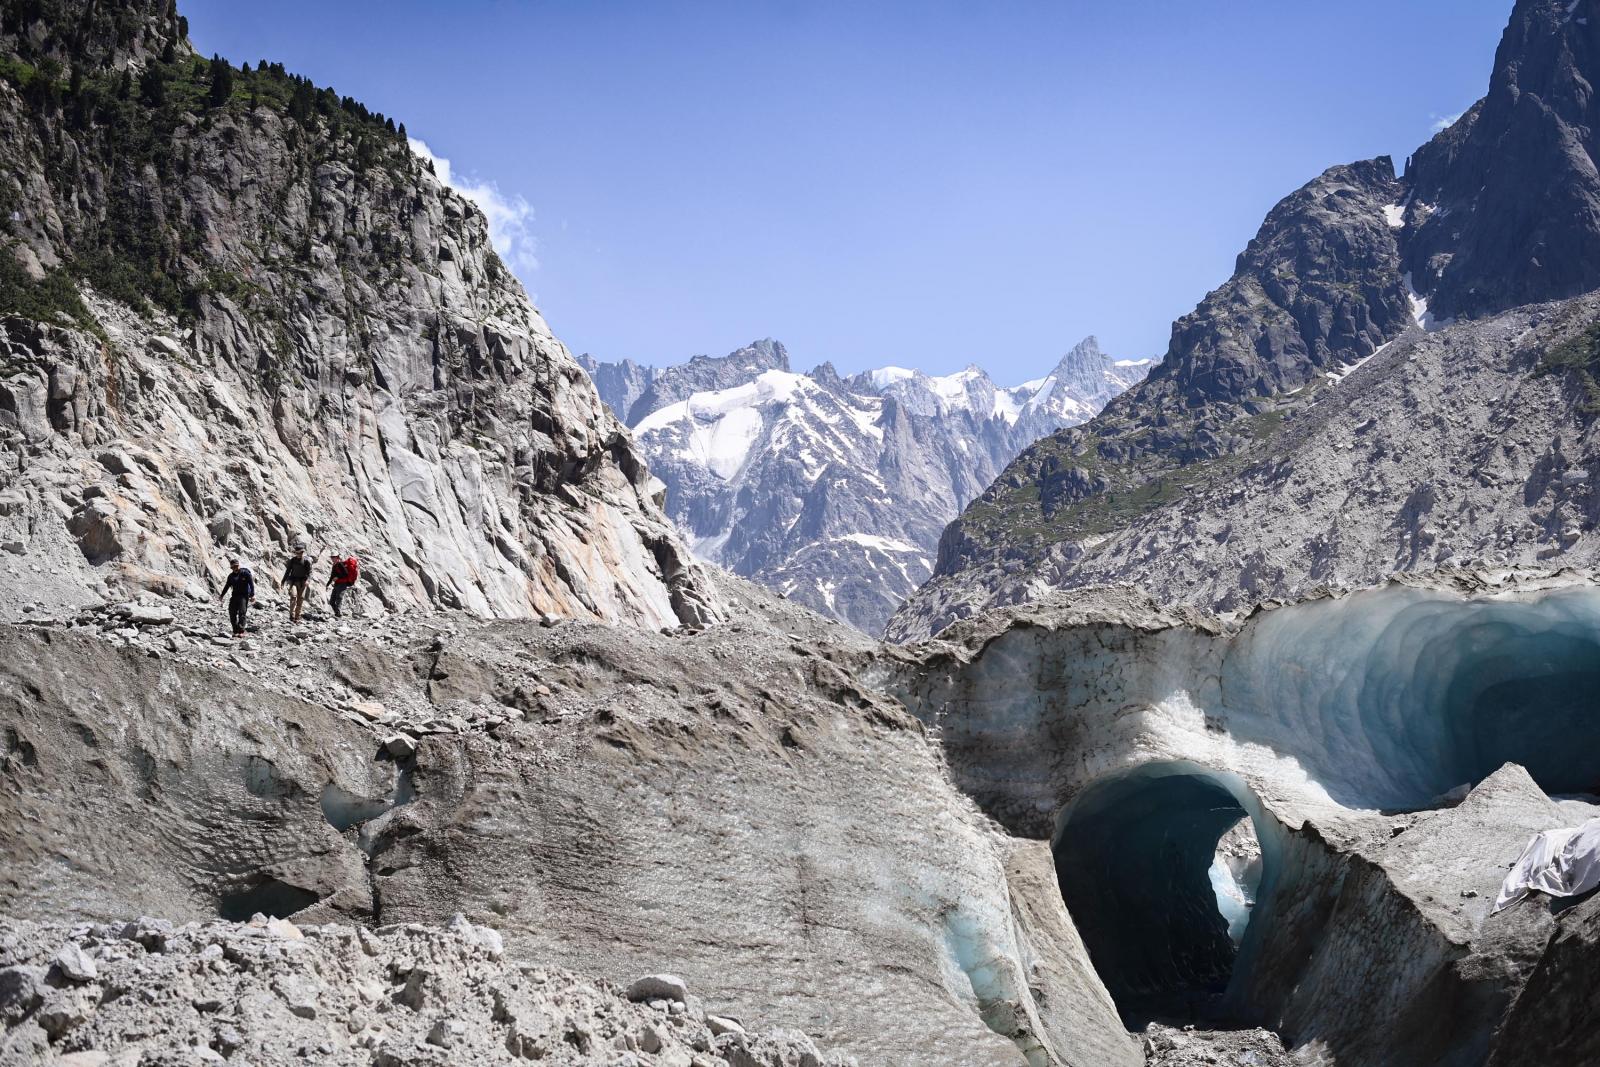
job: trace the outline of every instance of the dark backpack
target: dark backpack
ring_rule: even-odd
[[[332,567],[332,577],[335,584],[340,585],[352,585],[356,583],[359,572],[359,562],[353,557],[334,561]]]

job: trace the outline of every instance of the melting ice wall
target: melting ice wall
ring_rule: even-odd
[[[1399,585],[1262,612],[1231,633],[1079,606],[1059,622],[1037,613],[995,634],[974,632],[966,653],[908,683],[907,704],[938,727],[955,779],[996,819],[1017,835],[1053,841],[1060,889],[1096,969],[1130,1023],[1153,1014],[1229,1010],[1279,1019],[1349,1018],[1361,990],[1300,989],[1283,982],[1277,1004],[1246,1003],[1285,963],[1276,953],[1273,933],[1313,952],[1321,920],[1302,906],[1316,885],[1336,884],[1355,861],[1310,826],[1387,828],[1377,812],[1436,807],[1510,762],[1522,763],[1547,794],[1600,791],[1600,588],[1570,584],[1474,593]],[[1218,908],[1210,874],[1218,839],[1244,813],[1253,818],[1264,863],[1255,916],[1237,942]],[[1423,948],[1395,973],[1397,1003],[1460,950],[1410,907],[1387,900],[1369,910],[1406,923]],[[1354,883],[1394,896],[1369,863]]]
[[[1428,806],[1460,786],[1477,783],[1507,761],[1522,764],[1548,793],[1590,792],[1600,783],[1600,721],[1595,714],[1600,685],[1600,593],[1587,587],[1546,592],[1534,598],[1469,600],[1399,587],[1267,613],[1243,634],[1224,659],[1217,712],[1232,737],[1292,755],[1335,802],[1350,808],[1407,808]]]

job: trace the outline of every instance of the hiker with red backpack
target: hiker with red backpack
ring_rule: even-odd
[[[359,565],[355,556],[343,557],[336,556],[332,562],[331,574],[328,584],[331,588],[330,597],[330,605],[335,616],[342,617],[341,606],[345,593],[356,584],[359,574]]]

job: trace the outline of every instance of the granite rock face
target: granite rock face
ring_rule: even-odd
[[[1405,269],[1440,317],[1475,317],[1523,305],[1575,296],[1600,287],[1600,107],[1592,85],[1600,68],[1600,6],[1591,0],[1519,0],[1496,56],[1488,94],[1451,127],[1417,151],[1407,172]]]
[[[1580,501],[1591,446],[1596,342],[1592,301],[1574,298],[1600,284],[1600,211],[1589,85],[1600,77],[1595,1],[1521,0],[1501,45],[1488,97],[1417,154],[1397,181],[1386,159],[1332,170],[1273,209],[1231,280],[1174,327],[1172,346],[1159,369],[1088,424],[1047,437],[1018,457],[943,535],[933,579],[901,608],[887,633],[900,640],[924,635],[984,607],[1106,581],[1138,582],[1161,597],[1225,610],[1334,583],[1368,584],[1395,570],[1423,569],[1448,559],[1527,565],[1559,555],[1579,564],[1593,557],[1592,522]]]
[[[1233,612],[1318,587],[1359,588],[1386,574],[1462,566],[1595,566],[1600,560],[1599,514],[1592,486],[1600,471],[1589,368],[1561,363],[1562,353],[1590,351],[1600,318],[1600,299],[1587,297],[1402,337],[1353,372],[1327,377],[1266,411],[1274,426],[1257,451],[1168,473],[1145,498],[1110,500],[1119,511],[1085,512],[1081,525],[1046,545],[1029,543],[934,580],[917,593],[889,628],[891,637],[910,638],[998,604],[1019,604],[1061,590],[1106,583],[1135,582],[1163,601]]]
[[[1283,393],[1303,386],[1322,372],[1365,357],[1411,323],[1411,308],[1400,279],[1398,242],[1383,212],[1403,194],[1388,158],[1380,159],[1331,169],[1278,204],[1238,260],[1233,277],[1174,326],[1167,359],[1154,371],[1139,395],[1138,405],[1175,410],[1174,399],[1188,408],[1214,400],[1228,402]],[[1194,444],[1196,456],[1211,451],[1203,438]],[[1124,413],[1134,402],[1132,397],[1117,408]]]
[[[1088,418],[1149,369],[1145,361],[1112,361],[1090,337],[1070,351],[1047,377],[1005,390],[975,367],[941,378],[893,366],[843,379],[827,364],[807,374],[793,373],[784,347],[768,339],[718,359],[699,356],[685,364],[647,372],[633,364],[585,364],[616,411],[625,410],[638,445],[666,487],[666,509],[703,558],[773,588],[829,616],[876,634],[902,598],[926,579],[941,529],[1018,451],[1047,432]]]
[[[612,363],[598,362],[586,353],[577,357],[577,361],[591,378],[602,401],[620,419],[625,419],[632,406],[647,390],[657,374],[656,368],[638,364],[630,360]]]
[[[73,37],[67,4],[47,3],[8,9],[1,46],[33,80],[0,80],[1,248],[0,436],[5,442],[0,534],[38,579],[36,600],[148,590],[204,593],[237,555],[268,581],[294,542],[360,556],[371,609],[440,606],[509,617],[551,613],[660,626],[712,618],[693,560],[650,498],[650,477],[628,436],[493,251],[482,214],[414,157],[391,121],[276,69],[233,70],[230,96],[211,98],[211,71],[184,43],[167,3],[92,16],[88,37]]]

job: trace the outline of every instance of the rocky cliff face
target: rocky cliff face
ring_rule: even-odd
[[[1165,363],[1091,423],[1053,435],[1023,453],[943,536],[933,580],[904,606],[889,631],[900,638],[926,634],[987,604],[1019,602],[1049,590],[1106,581],[1139,581],[1164,598],[1226,609],[1329,582],[1368,583],[1396,569],[1424,568],[1451,557],[1526,564],[1564,552],[1588,560],[1591,524],[1581,503],[1547,495],[1547,467],[1587,468],[1591,420],[1590,307],[1581,301],[1495,319],[1484,316],[1511,306],[1564,298],[1600,283],[1591,188],[1596,165],[1586,125],[1589,82],[1600,76],[1591,0],[1561,3],[1519,2],[1499,54],[1490,96],[1419,153],[1402,181],[1385,160],[1334,168],[1277,206],[1240,259],[1234,277],[1176,325]],[[1576,469],[1566,487],[1583,485]]]
[[[1156,406],[1170,409],[1174,399],[1191,408],[1211,401],[1236,402],[1253,397],[1272,396],[1303,386],[1320,372],[1363,357],[1411,323],[1410,306],[1399,276],[1398,241],[1384,211],[1402,195],[1389,159],[1380,159],[1331,169],[1276,205],[1239,259],[1232,278],[1174,326],[1168,358],[1154,374],[1141,399],[1160,397]],[[1196,447],[1202,454],[1210,450],[1203,440]]]
[[[1125,512],[1101,512],[1101,524],[1033,549],[1000,555],[928,584],[894,622],[891,634],[911,636],[994,605],[1022,603],[1051,591],[1105,583],[1137,583],[1168,603],[1206,605],[1230,612],[1317,586],[1359,587],[1382,575],[1460,564],[1591,567],[1600,561],[1599,512],[1593,487],[1600,474],[1593,372],[1600,353],[1600,300],[1592,297],[1507,312],[1492,319],[1404,335],[1354,371],[1328,375],[1264,416],[1275,423],[1255,451],[1225,460],[1194,464],[1128,501]]]
[[[587,354],[578,356],[578,363],[591,378],[602,401],[619,419],[623,419],[649,387],[657,373],[655,368],[624,360],[618,363],[600,363]]]
[[[1059,427],[1081,422],[1146,372],[1148,361],[1112,361],[1091,337],[1072,349],[1047,377],[1006,390],[975,367],[940,378],[893,366],[842,380],[828,364],[806,375],[793,373],[784,347],[768,339],[716,360],[705,356],[643,376],[632,364],[589,364],[588,369],[615,404],[627,404],[635,439],[666,487],[666,508],[701,557],[763,583],[818,611],[871,632],[879,632],[900,600],[927,578],[940,531],[1024,446]]]
[[[267,579],[292,541],[362,556],[368,609],[438,605],[503,616],[555,613],[659,626],[704,621],[711,613],[686,550],[649,498],[650,477],[630,441],[492,250],[482,215],[409,152],[402,127],[276,68],[236,70],[192,56],[169,4],[91,6],[39,3],[6,8],[0,75],[0,429],[7,459],[0,534],[36,578],[25,595],[43,602],[125,587],[201,592],[239,555]]]
[[[1439,316],[1479,316],[1521,305],[1575,296],[1600,286],[1600,106],[1592,89],[1600,66],[1600,6],[1590,0],[1520,0],[1498,50],[1488,94],[1459,121],[1417,152],[1407,173],[1405,268]]]

